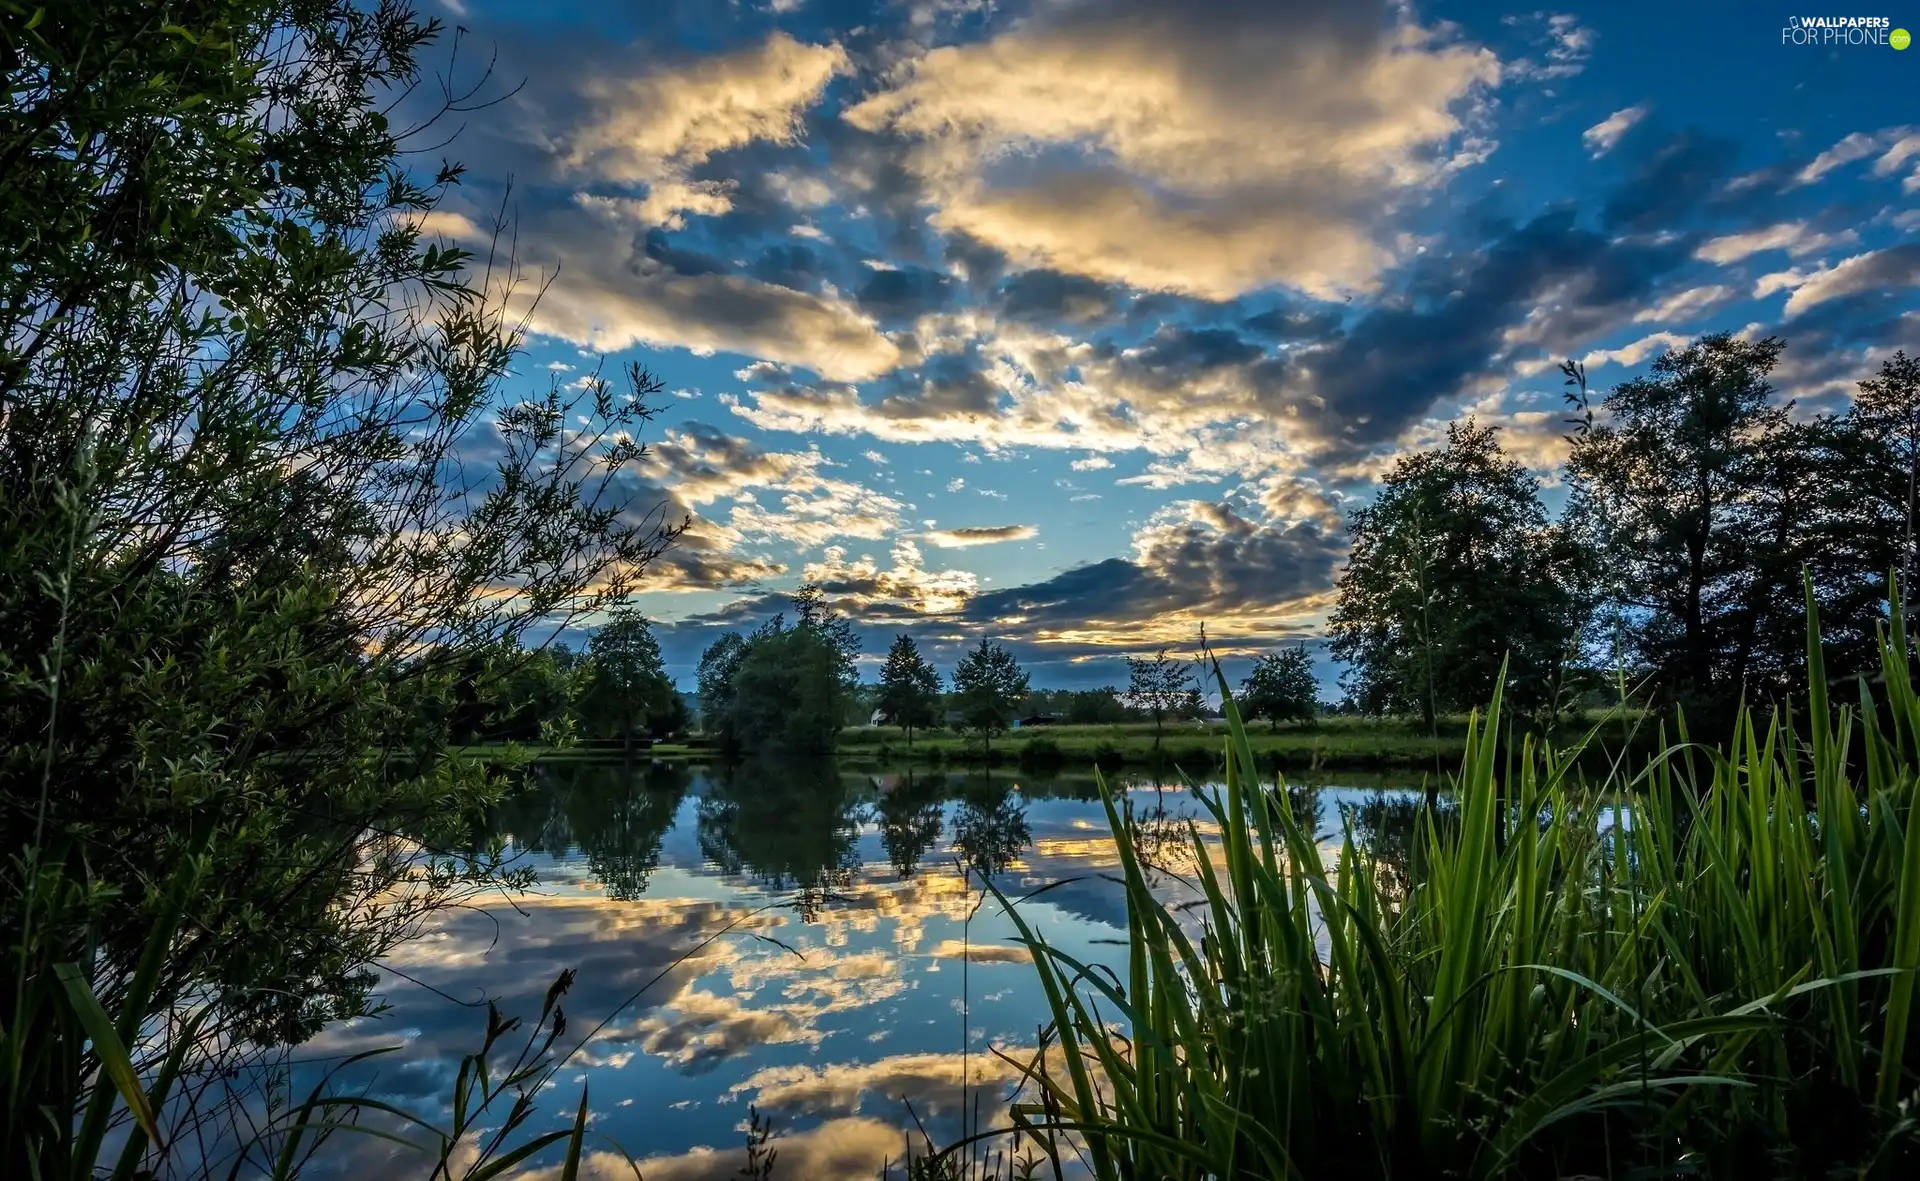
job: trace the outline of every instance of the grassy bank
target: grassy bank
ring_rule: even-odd
[[[904,732],[894,727],[850,727],[841,732],[836,756],[844,765],[881,767],[1010,766],[1028,769],[1149,767],[1204,772],[1223,768],[1226,727],[1221,723],[1167,725],[1157,737],[1150,723],[1060,725],[1011,731],[996,737],[989,747],[976,736],[951,731],[915,732],[910,746]],[[1244,734],[1256,768],[1266,772],[1306,773],[1318,770],[1337,770],[1447,773],[1457,769],[1468,747],[1468,718],[1442,719],[1435,735],[1413,720],[1337,717],[1306,724],[1249,727]],[[639,753],[639,757],[683,761],[711,761],[717,756],[710,744],[698,736],[657,744]],[[1613,718],[1603,722],[1592,746],[1614,752],[1635,740],[1635,719]],[[559,748],[531,746],[516,749],[543,758],[601,760],[620,756],[603,746]],[[1644,745],[1654,734],[1650,727],[1639,727],[1639,741]],[[502,747],[473,747],[468,754],[484,754]]]
[[[1467,735],[1453,809],[1429,823],[1402,865],[1348,841],[1334,853],[1317,845],[1258,767],[1250,735],[1233,725],[1223,791],[1203,796],[1224,841],[1217,854],[1192,832],[1198,910],[1167,908],[1156,889],[1168,880],[1134,853],[1129,818],[1111,809],[1128,895],[1128,968],[1118,979],[1095,974],[1021,923],[1054,1014],[1054,1044],[1035,1062],[1014,1119],[1029,1147],[1066,1154],[1077,1141],[1095,1177],[1220,1178],[1911,1177],[1920,1166],[1920,1026],[1915,979],[1920,963],[1920,709],[1897,622],[1878,685],[1858,712],[1829,706],[1817,643],[1810,644],[1810,699],[1794,720],[1750,712],[1711,754],[1657,753],[1612,776],[1582,776],[1578,749],[1529,744],[1516,758],[1496,749],[1500,702]],[[1618,801],[1629,786],[1636,794],[1627,824]],[[1865,756],[1847,759],[1851,735]]]

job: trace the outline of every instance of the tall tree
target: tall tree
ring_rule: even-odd
[[[1619,386],[1606,398],[1600,423],[1576,440],[1570,457],[1571,515],[1591,517],[1605,558],[1598,564],[1631,656],[1666,698],[1718,711],[1745,693],[1783,685],[1801,655],[1801,567],[1825,562],[1823,538],[1837,507],[1823,495],[1832,472],[1833,425],[1829,422],[1795,423],[1768,380],[1786,344],[1776,337],[1752,342],[1716,333],[1658,358],[1647,375]],[[1816,588],[1823,597],[1842,593],[1840,582],[1816,573]],[[1836,626],[1855,611],[1835,601]]]
[[[1338,581],[1336,606],[1329,622],[1333,656],[1351,665],[1344,678],[1349,695],[1367,712],[1418,712],[1431,729],[1439,711],[1483,706],[1490,698],[1506,660],[1510,699],[1519,709],[1549,706],[1575,644],[1583,614],[1581,549],[1567,532],[1549,525],[1535,478],[1502,451],[1496,429],[1469,422],[1450,425],[1445,447],[1402,457],[1383,481],[1375,502],[1352,513],[1350,562]]]
[[[1305,642],[1296,646],[1262,656],[1241,686],[1237,703],[1243,716],[1251,720],[1266,716],[1274,729],[1282,721],[1292,720],[1311,721],[1316,713],[1317,683]]]
[[[1126,698],[1128,704],[1149,716],[1154,725],[1156,746],[1160,742],[1164,720],[1169,716],[1178,716],[1188,707],[1190,698],[1198,696],[1193,681],[1193,670],[1186,662],[1169,656],[1169,649],[1161,648],[1151,660],[1128,657],[1129,683]]]
[[[936,719],[941,695],[941,680],[937,672],[921,654],[911,637],[903,633],[893,642],[880,675],[879,712],[884,723],[902,727],[911,749],[914,728],[931,725]]]
[[[1018,666],[1010,650],[988,638],[982,638],[978,647],[966,655],[955,668],[953,686],[965,727],[982,736],[989,757],[992,737],[1010,727],[1018,704],[1028,691],[1030,678]]]
[[[672,713],[677,695],[665,669],[659,646],[645,618],[633,608],[622,608],[592,634],[588,644],[589,678],[582,711],[622,739],[624,749],[631,751],[637,734],[651,732]]]

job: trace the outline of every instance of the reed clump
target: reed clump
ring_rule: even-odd
[[[1259,773],[1240,716],[1230,703],[1223,789],[1200,797],[1224,837],[1212,845],[1191,828],[1193,908],[1169,907],[1129,836],[1134,821],[1107,795],[1130,909],[1125,973],[1101,971],[1050,945],[1012,909],[1053,1012],[1013,1118],[1018,1136],[1056,1156],[1080,1155],[1095,1178],[1460,1178],[1912,1176],[1920,1158],[1920,1048],[1914,1009],[1920,942],[1920,722],[1904,625],[1896,611],[1880,641],[1881,675],[1850,706],[1830,703],[1812,606],[1808,605],[1808,700],[1796,710],[1745,710],[1722,746],[1692,744],[1684,730],[1647,760],[1593,777],[1577,770],[1583,742],[1559,749],[1529,740],[1501,753],[1502,702],[1473,722],[1448,819],[1423,821],[1408,870],[1347,832],[1336,847],[1323,846]]]

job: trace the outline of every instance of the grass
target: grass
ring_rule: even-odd
[[[1225,837],[1216,853],[1193,831],[1195,910],[1169,910],[1154,892],[1158,872],[1135,853],[1131,819],[1107,796],[1128,898],[1127,969],[1115,977],[1050,946],[1010,902],[1054,1018],[1013,1115],[1022,1141],[1056,1157],[1078,1152],[1095,1178],[1908,1177],[1920,1163],[1920,1043],[1913,1014],[1920,942],[1920,719],[1901,621],[1883,639],[1880,696],[1862,689],[1857,708],[1830,706],[1809,604],[1810,699],[1799,717],[1748,711],[1718,750],[1690,745],[1683,729],[1655,755],[1590,778],[1578,770],[1582,744],[1497,749],[1501,702],[1469,726],[1456,784],[1458,808],[1426,824],[1408,875],[1349,838],[1324,851],[1261,774],[1250,733],[1234,719],[1227,730],[1225,787],[1201,797]]]

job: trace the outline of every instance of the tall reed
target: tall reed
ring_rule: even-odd
[[[1808,621],[1809,698],[1803,715],[1747,709],[1722,748],[1696,747],[1684,733],[1640,767],[1589,780],[1574,767],[1585,741],[1562,750],[1530,740],[1503,754],[1501,701],[1474,722],[1456,787],[1458,812],[1442,825],[1429,814],[1414,847],[1419,871],[1408,878],[1348,833],[1325,851],[1287,805],[1284,785],[1261,785],[1240,715],[1230,701],[1224,790],[1200,797],[1224,836],[1216,849],[1190,828],[1200,905],[1191,913],[1163,905],[1130,837],[1131,817],[1107,794],[1128,899],[1130,940],[1124,976],[1097,969],[1050,945],[1010,906],[1052,1009],[1051,1044],[1026,1067],[1038,1096],[1014,1108],[1019,1133],[1058,1152],[1079,1152],[1096,1178],[1298,1178],[1660,1176],[1915,1176],[1917,1132],[1915,970],[1920,964],[1920,815],[1915,812],[1920,723],[1903,621],[1896,612],[1880,642],[1882,681],[1852,708],[1829,703],[1812,603]]]

